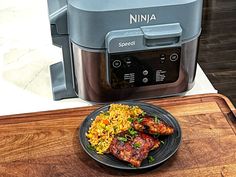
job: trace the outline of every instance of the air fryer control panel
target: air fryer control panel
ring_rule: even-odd
[[[178,80],[179,76],[179,72],[181,53],[181,47],[175,48],[170,48],[154,50],[139,51],[123,53],[116,53],[108,55],[108,63],[109,81],[112,88],[117,89],[136,87],[160,84],[172,83]]]

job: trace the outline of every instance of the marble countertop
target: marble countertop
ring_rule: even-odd
[[[36,0],[32,1],[28,0],[16,1],[18,0],[2,1],[1,3],[0,10],[0,90],[0,103],[1,107],[0,111],[0,115],[4,115],[39,111],[86,106],[92,104],[77,98],[69,99],[58,101],[53,101],[52,96],[49,69],[49,65],[59,61],[61,57],[61,52],[60,48],[53,46],[51,40],[50,31],[46,1]],[[206,93],[216,93],[216,91],[198,64],[195,85],[193,89],[186,93],[188,95]]]

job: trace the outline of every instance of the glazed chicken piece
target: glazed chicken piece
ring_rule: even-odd
[[[157,139],[156,139],[151,136],[141,132],[137,132],[137,135],[132,138],[128,140],[127,139],[125,135],[127,135],[127,132],[122,132],[119,134],[113,139],[109,148],[109,152],[119,159],[130,163],[131,164],[135,167],[139,167],[144,159],[146,159],[148,155],[149,151],[150,151],[159,147],[161,142]]]
[[[133,126],[135,130],[155,135],[155,134],[162,135],[170,135],[174,133],[174,128],[168,125],[162,121],[158,120],[155,121],[155,117],[147,115],[144,115],[146,116],[137,119],[133,122],[132,126]]]

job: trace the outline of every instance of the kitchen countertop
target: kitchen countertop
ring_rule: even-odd
[[[52,96],[49,69],[49,65],[59,61],[61,57],[61,53],[60,49],[52,45],[51,40],[49,22],[47,12],[47,1],[33,0],[35,1],[25,0],[20,1],[12,0],[1,2],[0,13],[0,81],[1,85],[0,90],[0,105],[1,103],[0,115],[4,115],[49,110],[87,106],[92,104],[77,98],[69,99],[58,101],[53,101]],[[206,93],[217,93],[217,92],[209,81],[198,64],[194,88],[185,94],[190,95]]]
[[[23,177],[53,177],[57,176],[84,177],[122,177],[126,176],[145,177],[196,176],[227,177],[235,177],[236,171],[236,124],[235,120],[236,112],[235,108],[226,96],[218,94],[206,94],[202,95],[193,95],[185,97],[176,97],[161,99],[153,99],[144,101],[153,105],[161,107],[173,115],[178,122],[181,128],[181,134],[176,128],[174,135],[168,138],[163,138],[159,149],[150,152],[154,160],[152,163],[144,160],[141,167],[147,167],[147,165],[158,165],[163,154],[165,158],[172,157],[160,165],[144,170],[134,168],[130,171],[119,169],[115,169],[102,165],[94,160],[84,151],[83,147],[94,157],[99,161],[103,161],[110,166],[112,162],[124,168],[129,168],[127,164],[112,158],[107,154],[95,156],[87,146],[87,140],[79,130],[86,130],[88,125],[82,124],[88,114],[98,108],[98,106],[93,106],[69,109],[65,110],[58,110],[17,115],[4,116],[0,116],[0,135],[1,139],[0,158],[0,177],[16,176]],[[174,145],[179,139],[181,135],[181,143],[176,153],[172,154],[175,150]],[[83,142],[84,146],[79,142]]]

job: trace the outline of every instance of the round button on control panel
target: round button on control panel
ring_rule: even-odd
[[[146,77],[142,79],[143,84],[144,83],[147,83],[148,81],[148,77],[147,79]]]
[[[119,60],[114,60],[112,64],[114,68],[119,68],[121,65],[121,61]]]
[[[170,59],[171,61],[175,61],[178,60],[179,57],[177,53],[174,53],[170,55]]]
[[[148,75],[149,72],[147,71],[149,70],[143,70],[142,74],[143,72],[143,75],[147,76],[145,75]]]

